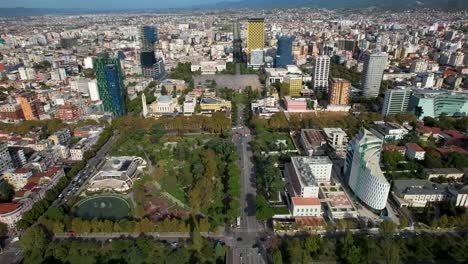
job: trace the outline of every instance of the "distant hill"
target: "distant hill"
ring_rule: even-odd
[[[240,8],[244,7],[251,8],[265,8],[288,7],[311,7],[334,8],[363,8],[374,7],[399,10],[400,9],[423,8],[423,7],[450,10],[468,9],[468,0],[241,0],[236,2],[230,1],[224,1],[210,6],[221,8]]]
[[[261,8],[263,9],[285,7],[311,7],[334,8],[364,8],[373,7],[396,10],[400,10],[418,8],[431,8],[443,10],[455,10],[468,9],[468,0],[236,0],[220,0],[220,2],[213,4],[199,5],[195,5],[191,7],[183,8],[177,10],[187,10],[217,8],[215,9],[230,8]],[[136,6],[135,9],[121,10],[114,9],[98,10],[90,8],[71,8],[67,9],[51,8],[26,8],[19,7],[15,8],[0,8],[0,16],[30,16],[53,15],[77,15],[82,14],[105,13],[140,12],[161,12],[174,11],[178,8],[152,9],[140,9]]]
[[[31,16],[54,15],[76,15],[81,14],[94,13],[95,11],[88,9],[67,9],[45,8],[23,8],[19,7],[17,8],[0,8],[0,16],[6,17],[21,16]]]

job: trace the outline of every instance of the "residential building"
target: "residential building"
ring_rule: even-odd
[[[449,187],[449,191],[452,197],[453,197],[452,200],[454,200],[455,204],[455,206],[459,207],[463,207],[467,208],[468,206],[468,186],[466,185],[462,185],[464,186],[459,186],[455,187],[451,186]]]
[[[343,129],[339,128],[323,128],[323,131],[326,138],[327,143],[329,147],[336,156],[344,158],[346,154],[347,147],[348,141],[348,137],[346,133]]]
[[[0,104],[0,120],[10,122],[15,122],[24,119],[24,117],[22,109],[20,104],[16,102],[12,103],[8,103]]]
[[[446,186],[428,181],[429,180],[417,180],[414,179],[410,180],[394,180],[393,185],[393,196],[400,207],[426,207],[427,203],[432,202],[437,202],[442,201],[449,200],[450,196]]]
[[[368,54],[365,57],[363,70],[361,84],[362,84],[361,88],[362,90],[363,96],[372,98],[376,98],[379,94],[380,87],[383,76],[383,73],[386,66],[388,56],[387,53],[381,52],[377,52],[379,53],[374,53]]]
[[[277,38],[277,47],[278,45],[277,52],[275,62],[275,67],[278,68],[286,68],[287,66],[288,65],[293,64],[293,60],[292,45],[294,38],[292,37],[286,36],[282,36]]]
[[[385,208],[390,189],[390,185],[384,176],[380,168],[379,164],[383,141],[370,131],[362,128],[361,131],[352,139],[348,145],[348,150],[345,162],[345,177],[351,189],[358,198],[370,207],[376,210],[381,210]]]
[[[410,159],[424,160],[425,156],[425,152],[423,148],[421,148],[418,144],[414,143],[408,143],[404,146],[406,146],[406,156]]]
[[[246,50],[248,61],[250,64],[250,59],[251,51],[254,49],[259,49],[263,50],[265,47],[265,23],[263,18],[250,18],[252,19],[248,19],[247,23],[246,42]]]
[[[328,91],[329,76],[330,62],[330,57],[326,55],[320,55],[315,57],[314,64],[313,83],[313,87],[315,92],[320,92],[327,93]]]
[[[382,116],[385,117],[390,115],[394,115],[399,113],[408,111],[409,102],[412,91],[409,89],[403,88],[398,89],[386,90],[385,95],[382,111]]]
[[[464,175],[463,171],[461,171],[455,168],[427,168],[423,169],[424,176],[425,175],[426,175],[428,180],[430,180],[434,178],[443,178],[447,179],[450,178],[455,179],[459,179],[463,177]]]
[[[324,155],[327,143],[327,142],[320,130],[312,129],[301,129],[300,136],[299,140],[304,150],[306,151],[307,155],[311,156],[315,155],[316,156]]]
[[[339,78],[333,78],[330,80],[329,91],[329,100],[330,104],[335,105],[348,105],[349,103],[349,99],[351,87],[351,83],[347,80]]]
[[[289,75],[285,76],[283,81],[285,84],[286,90],[286,94],[290,96],[300,96],[301,94],[302,89],[303,85],[303,80],[302,76],[298,75]]]
[[[25,120],[32,120],[39,119],[40,115],[44,113],[44,109],[41,102],[40,101],[35,93],[31,92],[26,92],[19,94],[16,98],[17,102],[20,104]]]
[[[428,64],[426,60],[420,59],[418,59],[413,61],[410,67],[410,72],[413,73],[421,73],[426,71],[428,66]]]
[[[67,128],[63,128],[58,130],[51,135],[49,136],[49,140],[51,140],[54,144],[55,145],[66,145],[69,141],[71,138],[71,133],[69,129]]]
[[[55,118],[63,120],[76,120],[81,117],[83,113],[82,109],[74,104],[70,102],[65,102],[64,104],[59,107],[55,115]]]
[[[32,176],[32,172],[29,170],[25,168],[19,168],[21,169],[11,170],[5,171],[3,175],[4,179],[5,180],[11,185],[12,185],[15,191],[16,191],[24,187],[27,183],[28,182],[28,178]]]
[[[0,173],[1,173],[14,167],[14,164],[11,157],[9,152],[7,143],[3,142],[0,142]]]
[[[21,168],[25,166],[27,162],[26,156],[24,150],[27,149],[20,146],[9,146],[8,149],[11,159],[13,163],[14,168]],[[2,155],[1,153],[1,149],[2,147],[0,145],[0,156]],[[2,170],[0,168],[0,174]],[[4,164],[3,161],[2,164]]]
[[[100,100],[101,98],[105,112],[111,112],[115,116],[121,116],[126,114],[125,97],[125,89],[123,81],[124,76],[119,59],[117,58],[112,58],[106,53],[102,53],[92,61],[95,69],[99,92]]]
[[[88,82],[88,91],[90,98],[91,101],[100,101],[100,98],[98,86],[96,80],[93,80]]]

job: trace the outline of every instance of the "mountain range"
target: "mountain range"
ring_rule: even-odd
[[[265,9],[287,7],[310,7],[333,8],[368,8],[372,7],[384,9],[397,10],[402,10],[420,8],[430,8],[442,10],[455,10],[468,9],[468,0],[244,0],[232,1],[222,1],[214,4],[196,5],[180,9],[204,10],[209,9],[219,9],[258,8]],[[68,8],[64,9],[54,8],[25,8],[21,7],[15,8],[0,8],[0,16],[29,16],[52,15],[72,15],[96,13],[123,12],[130,11],[137,12],[146,11],[144,12],[155,11],[166,11],[169,9],[151,9],[153,10],[134,8],[136,9],[119,10],[93,9],[91,5],[84,8]]]

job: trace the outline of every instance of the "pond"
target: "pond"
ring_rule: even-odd
[[[100,219],[119,220],[128,216],[130,210],[130,206],[126,200],[119,196],[109,195],[96,195],[85,199],[81,201],[75,206],[74,211],[75,215],[84,219],[91,219],[95,218]]]

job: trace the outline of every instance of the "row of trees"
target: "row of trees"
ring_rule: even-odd
[[[187,132],[194,131],[204,130],[213,133],[218,133],[220,134],[227,130],[231,127],[231,121],[224,112],[214,112],[211,117],[199,115],[191,116],[164,117],[159,120],[166,130],[173,130],[177,131],[182,134]]]
[[[56,200],[58,196],[66,187],[69,183],[76,175],[80,170],[84,168],[88,159],[96,153],[107,141],[111,137],[112,131],[109,127],[105,128],[97,142],[92,149],[85,153],[83,160],[74,164],[66,173],[65,177],[61,178],[55,187],[47,191],[44,198],[34,204],[30,210],[23,214],[22,219],[16,223],[16,227],[20,230],[24,230],[32,225],[40,216],[44,214],[51,204]]]
[[[370,263],[381,263],[396,264],[403,260],[408,263],[423,261],[444,261],[448,263],[453,263],[466,260],[468,256],[465,246],[468,241],[468,237],[450,236],[446,235],[434,236],[430,234],[424,234],[408,238],[398,238],[394,236],[395,225],[390,222],[384,222],[381,227],[379,236],[353,235],[347,231],[343,236],[335,237],[325,237],[323,238],[318,235],[309,235],[299,238],[287,238],[280,241],[276,241],[271,248],[271,252],[274,263],[310,263],[313,261],[339,261],[343,263],[353,264]]]
[[[445,130],[451,130],[453,129],[465,132],[468,126],[468,117],[463,117],[457,118],[453,117],[449,117],[443,114],[437,119],[430,117],[426,117],[423,119],[424,123],[425,126],[436,127],[438,127]]]
[[[150,238],[142,236],[135,238],[121,238],[110,241],[101,242],[92,240],[70,240],[52,241],[52,237],[48,230],[41,225],[37,225],[28,230],[21,239],[22,253],[24,257],[24,263],[69,263],[73,264],[84,263],[133,263],[137,264],[148,263],[224,263],[226,249],[223,245],[203,239],[198,241],[186,242],[182,242],[175,248],[166,243],[155,241]]]
[[[4,123],[0,122],[0,130],[12,132],[23,136],[31,132],[32,128],[37,127],[42,127],[41,133],[41,137],[46,138],[58,130],[64,128],[68,128],[72,130],[77,127],[88,125],[94,125],[98,123],[93,120],[82,120],[74,124],[65,124],[62,120],[56,119],[52,119],[50,120],[26,120],[18,124]]]

